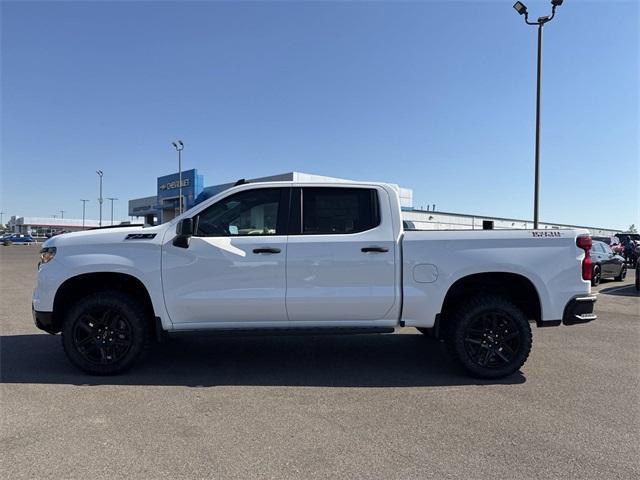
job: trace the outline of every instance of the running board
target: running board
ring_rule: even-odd
[[[301,327],[293,328],[287,327],[285,328],[246,328],[224,329],[191,330],[179,331],[172,331],[166,332],[171,336],[177,335],[182,336],[187,335],[230,336],[291,336],[314,335],[348,335],[371,334],[386,334],[395,332],[394,327]]]

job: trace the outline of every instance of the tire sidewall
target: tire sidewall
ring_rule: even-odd
[[[62,330],[62,344],[65,352],[72,363],[85,372],[96,375],[112,375],[122,372],[131,366],[147,349],[149,340],[149,325],[145,318],[144,311],[140,305],[134,299],[127,295],[119,292],[102,292],[88,295],[76,303],[66,314]],[[77,349],[73,339],[73,331],[82,314],[89,310],[99,309],[106,308],[115,310],[126,319],[130,326],[132,341],[129,350],[123,358],[109,365],[94,364],[83,357]]]
[[[528,320],[520,309],[507,300],[500,297],[486,296],[473,299],[459,308],[452,319],[453,323],[448,333],[447,345],[450,351],[463,368],[474,376],[482,378],[499,378],[507,376],[519,370],[528,358],[532,345],[532,337],[531,328]],[[491,312],[495,312],[508,317],[512,320],[519,334],[519,348],[517,353],[509,363],[497,368],[482,367],[476,363],[469,357],[464,340],[467,329],[478,316]]]

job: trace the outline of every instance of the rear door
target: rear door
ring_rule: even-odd
[[[293,322],[356,322],[387,319],[398,313],[393,309],[396,302],[395,255],[396,242],[394,238],[388,194],[384,189],[377,187],[325,186],[315,187],[294,188],[292,196],[290,230],[287,248],[287,287],[286,304],[289,320]]]

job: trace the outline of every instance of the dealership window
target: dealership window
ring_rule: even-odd
[[[206,209],[198,215],[197,224],[197,236],[221,236],[274,235],[278,234],[278,222],[280,201],[282,189],[278,188],[270,188],[268,189],[255,189],[243,191],[223,199]]]
[[[377,190],[373,189],[329,187],[307,187],[302,190],[302,205],[303,209],[302,222],[302,234],[347,234],[361,232],[376,227],[379,223]]]

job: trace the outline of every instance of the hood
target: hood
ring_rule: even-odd
[[[126,241],[131,241],[142,242],[147,241],[158,242],[166,229],[171,227],[169,223],[151,227],[133,226],[129,226],[110,228],[101,228],[61,234],[53,237],[47,240],[43,243],[43,247],[55,247],[77,245],[120,243]]]

